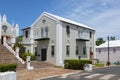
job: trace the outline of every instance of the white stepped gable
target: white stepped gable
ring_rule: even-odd
[[[0,23],[2,18],[0,14],[0,16]]]
[[[7,18],[5,14],[3,16],[3,21],[6,22],[7,20]]]
[[[19,36],[19,25],[18,24],[14,25],[14,21],[12,24],[10,24],[7,22],[7,18],[5,14],[4,13],[3,18],[0,14],[0,36],[3,35],[4,31],[3,29],[2,31],[2,27],[3,25],[7,26],[6,35],[7,36],[15,37]]]
[[[17,23],[15,27],[16,32],[16,36],[19,36],[19,25]]]

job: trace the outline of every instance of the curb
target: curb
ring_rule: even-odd
[[[34,79],[36,80],[47,79],[47,78],[58,77],[65,78],[69,75],[76,74],[81,72],[83,71],[78,71],[74,72],[68,73],[56,75],[45,77],[40,78],[38,79]]]
[[[59,75],[54,75],[52,76],[44,77],[37,79],[34,80],[38,80],[45,79],[55,77],[59,77]]]
[[[108,66],[98,67],[92,68],[94,69],[98,69],[111,67],[116,66],[120,66],[120,65],[112,65]]]

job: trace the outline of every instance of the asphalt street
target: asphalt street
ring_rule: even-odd
[[[67,76],[65,75],[66,76],[62,75],[64,76],[55,77],[44,79],[41,80],[120,80],[120,66],[110,66],[112,67],[108,67],[95,69],[93,71],[89,72],[84,71],[76,74],[68,75]]]

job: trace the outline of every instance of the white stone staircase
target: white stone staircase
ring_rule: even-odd
[[[19,53],[13,50],[12,47],[10,47],[5,41],[3,45],[15,56],[23,65],[25,63],[23,59],[19,57]]]

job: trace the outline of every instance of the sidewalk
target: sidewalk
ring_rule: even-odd
[[[80,72],[80,70],[72,70],[61,68],[51,67],[48,67],[44,68],[30,70],[28,71],[29,70],[25,70],[17,71],[17,80],[38,80],[48,77],[52,76],[50,77],[56,76],[60,76],[73,74],[77,72]]]

